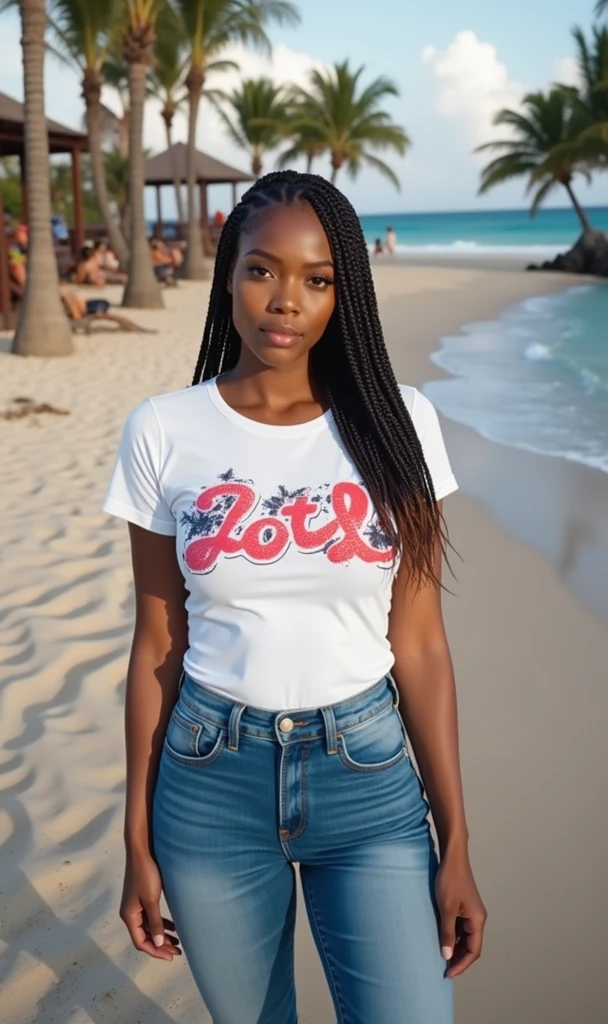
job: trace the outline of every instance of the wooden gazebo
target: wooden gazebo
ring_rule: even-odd
[[[50,154],[69,153],[71,157],[74,222],[74,245],[77,252],[81,249],[85,238],[80,166],[80,154],[88,149],[88,140],[87,136],[47,118],[49,149]],[[6,94],[0,92],[0,156],[19,156],[22,185],[24,199],[23,206],[25,222],[27,218],[27,200],[25,188],[25,176],[24,105]]]
[[[75,252],[79,252],[85,240],[85,232],[80,167],[80,154],[88,150],[88,136],[47,118],[49,153],[53,154],[70,153],[71,159],[74,223],[73,243]],[[25,110],[23,104],[4,93],[0,92],[0,156],[17,156],[20,162],[23,202],[23,220],[27,224],[27,199],[25,179],[26,158],[25,145]],[[0,320],[5,328],[10,326],[10,297],[8,279],[8,257],[3,210],[0,196]]]
[[[160,187],[173,185],[176,179],[182,185],[186,183],[187,146],[179,141],[159,154],[148,159],[145,168],[145,182],[147,186],[155,186],[156,192],[157,231],[162,231],[163,220]],[[201,227],[204,231],[208,226],[207,186],[215,184],[231,184],[233,207],[237,202],[236,189],[237,184],[250,182],[254,180],[253,176],[230,166],[209,155],[196,150],[196,179],[200,192],[200,213]]]

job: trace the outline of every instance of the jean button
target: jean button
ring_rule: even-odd
[[[286,717],[279,722],[279,728],[282,732],[287,733],[291,732],[294,727],[293,719]]]

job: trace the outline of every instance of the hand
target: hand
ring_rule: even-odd
[[[161,916],[160,909],[160,898],[162,890],[162,882],[158,868],[151,855],[147,854],[133,858],[128,856],[120,911],[120,916],[127,928],[135,948],[146,953],[154,958],[173,961],[174,956],[181,954],[173,922]]]
[[[448,854],[442,858],[435,882],[435,892],[440,915],[440,942],[442,954],[448,963],[446,978],[453,978],[460,975],[480,957],[487,912],[476,886],[467,853]]]

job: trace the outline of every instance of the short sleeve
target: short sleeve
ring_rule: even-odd
[[[412,419],[420,440],[427,465],[433,481],[436,500],[439,501],[459,488],[451,468],[436,410],[428,398],[419,391],[415,389],[412,413]]]
[[[151,402],[147,400],[130,414],[124,426],[115,464],[105,499],[101,510],[156,533],[169,536],[176,535],[176,521],[162,493],[159,475],[162,451],[161,428]]]

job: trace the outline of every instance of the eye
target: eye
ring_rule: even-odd
[[[318,288],[326,288],[333,285],[334,283],[333,279],[328,277],[324,275],[314,275],[308,279],[309,283],[313,285],[313,287]]]
[[[249,273],[255,278],[260,279],[266,279],[270,274],[269,269],[261,265],[252,265],[247,268]]]

